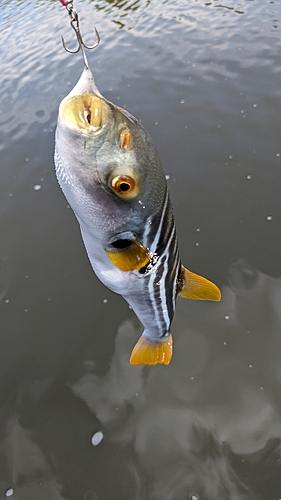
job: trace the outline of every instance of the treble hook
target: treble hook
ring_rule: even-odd
[[[78,14],[76,10],[73,6],[73,1],[60,0],[62,4],[66,7],[70,18],[70,24],[74,31],[76,35],[78,43],[78,48],[75,50],[71,50],[66,47],[65,42],[62,36],[62,43],[65,50],[70,53],[77,53],[81,50],[83,57],[84,65],[86,69],[89,69],[88,63],[85,51],[84,49],[89,49],[89,50],[93,49],[99,45],[100,41],[100,37],[98,32],[96,28],[94,28],[96,33],[97,41],[94,45],[88,46],[84,43],[79,27],[79,21]]]

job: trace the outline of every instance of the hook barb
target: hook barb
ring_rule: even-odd
[[[86,45],[83,40],[79,26],[79,20],[77,11],[75,10],[71,1],[67,3],[66,7],[71,20],[70,24],[74,31],[78,42],[78,46],[76,50],[71,50],[66,47],[65,41],[62,36],[62,42],[64,49],[68,52],[72,54],[78,53],[81,50],[83,57],[84,65],[87,70],[89,68],[87,58],[84,49],[92,50],[98,46],[100,42],[100,36],[95,26],[94,28],[97,40],[96,43],[91,46]]]

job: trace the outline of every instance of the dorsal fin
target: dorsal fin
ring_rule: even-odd
[[[201,300],[210,300],[219,301],[221,298],[221,293],[218,287],[212,282],[203,277],[192,272],[188,270],[182,265],[182,270],[180,278],[178,284],[178,295],[184,298],[194,299]]]

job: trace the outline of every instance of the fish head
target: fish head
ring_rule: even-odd
[[[86,68],[75,87],[60,105],[56,138],[56,164],[57,176],[61,186],[80,223],[95,231],[96,238],[100,233],[106,241],[118,233],[130,230],[139,237],[144,230],[144,223],[160,209],[166,189],[166,181],[157,151],[149,135],[135,117],[123,109],[113,104],[101,95],[96,86],[91,71]]]

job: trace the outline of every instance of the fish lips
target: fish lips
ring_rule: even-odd
[[[85,68],[79,80],[75,86],[67,96],[62,101],[59,108],[58,124],[69,130],[75,131],[79,134],[90,136],[98,135],[105,129],[114,123],[114,119],[112,107],[108,101],[101,95],[95,83],[94,78],[90,70]]]

